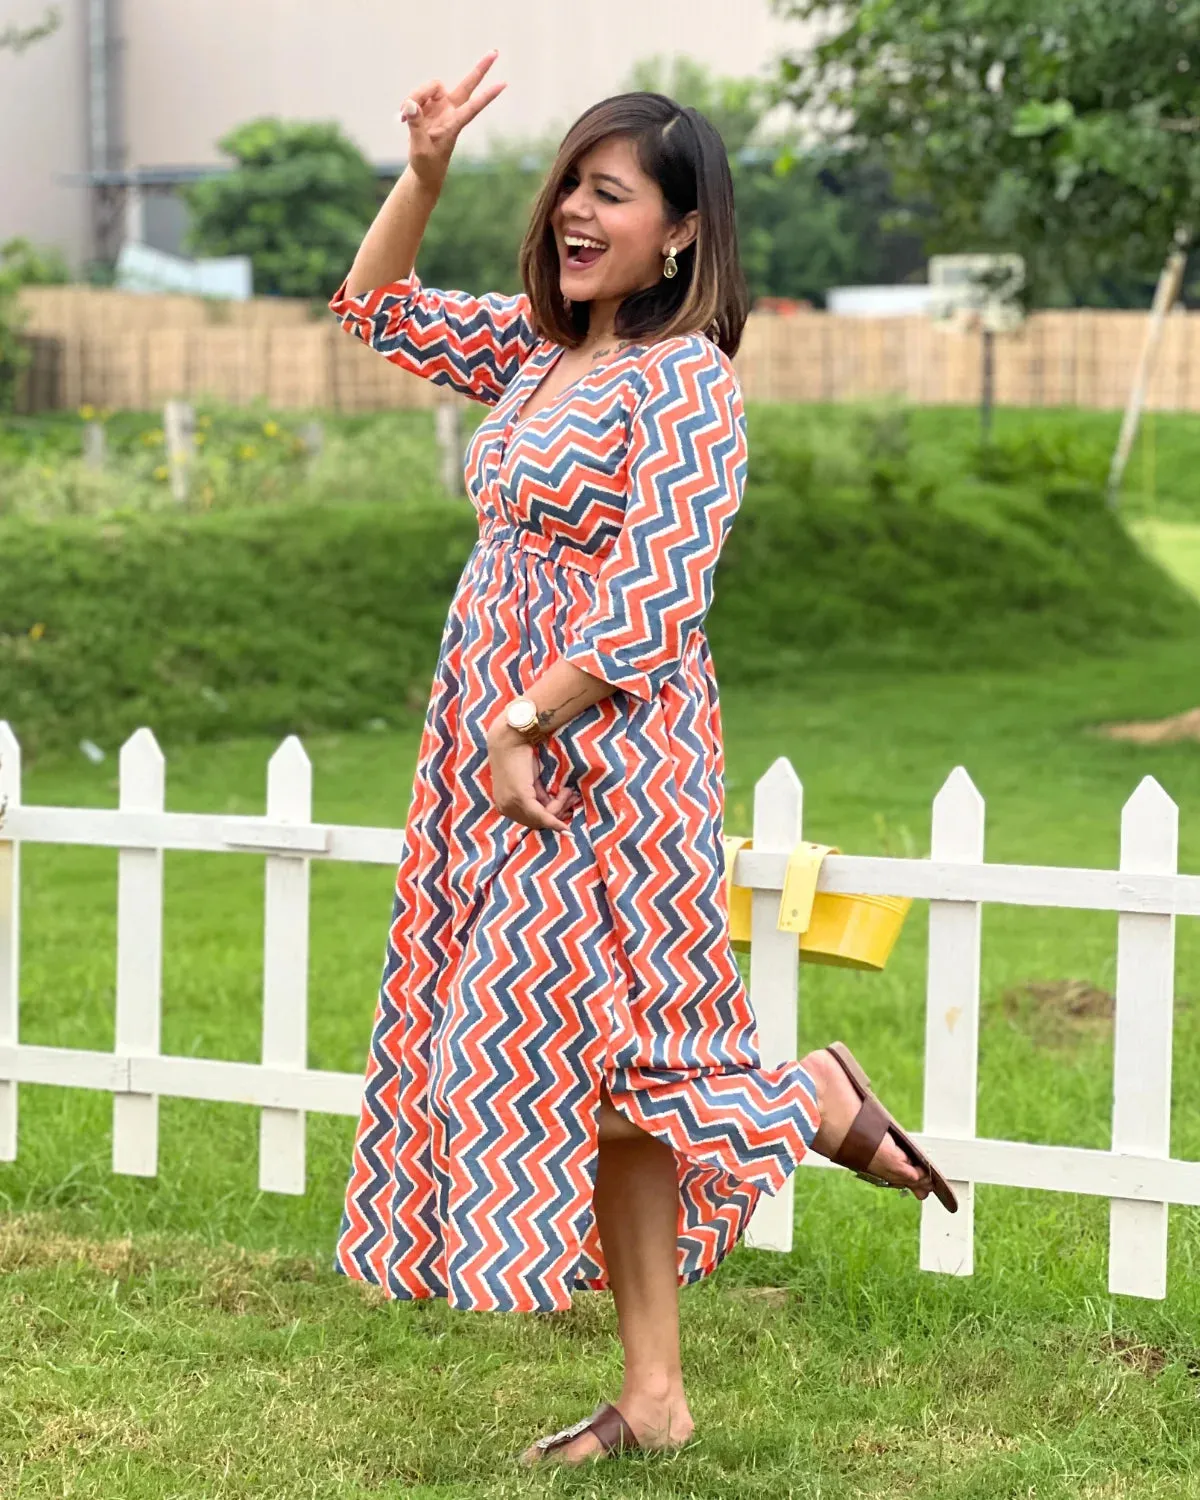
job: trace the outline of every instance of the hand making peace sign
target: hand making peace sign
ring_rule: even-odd
[[[507,87],[505,83],[494,84],[473,97],[474,92],[499,53],[494,49],[482,57],[454,88],[446,89],[440,80],[434,80],[413,91],[405,101],[399,116],[409,127],[408,165],[422,183],[435,190],[441,188],[459,131]]]

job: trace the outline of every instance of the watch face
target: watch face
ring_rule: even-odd
[[[536,719],[536,709],[534,705],[524,701],[518,701],[509,705],[506,711],[506,718],[511,727],[518,729],[526,728],[533,724]]]

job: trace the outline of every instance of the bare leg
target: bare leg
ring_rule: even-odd
[[[674,1152],[615,1111],[602,1091],[602,1128],[594,1205],[625,1355],[624,1378],[620,1393],[612,1399],[645,1447],[674,1447],[686,1440],[694,1426],[683,1389],[679,1345],[678,1288],[676,1267],[679,1190]],[[599,1441],[589,1432],[547,1455],[547,1461],[575,1462],[601,1452]]]

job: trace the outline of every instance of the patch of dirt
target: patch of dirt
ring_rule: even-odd
[[[1042,1045],[1064,1045],[1080,1038],[1105,1035],[1110,1030],[1115,1008],[1115,996],[1088,981],[1079,978],[1049,981],[1028,981],[1005,991],[1002,997],[1003,1010],[1007,1018],[1030,1032],[1034,1040]]]
[[[1117,1333],[1105,1337],[1099,1344],[1103,1353],[1116,1359],[1128,1368],[1139,1372],[1152,1379],[1161,1373],[1166,1366],[1173,1362],[1172,1356],[1160,1347],[1146,1344],[1132,1335]],[[1192,1356],[1185,1361],[1185,1366],[1190,1376],[1200,1377],[1200,1356]]]
[[[1170,1361],[1168,1354],[1159,1347],[1145,1344],[1131,1335],[1114,1334],[1105,1337],[1101,1342],[1101,1350],[1127,1367],[1152,1378],[1158,1375]]]
[[[787,1306],[791,1298],[790,1290],[785,1287],[755,1286],[729,1288],[724,1295],[754,1305],[762,1305],[774,1307],[782,1307]]]
[[[1200,706],[1183,713],[1156,721],[1133,722],[1099,726],[1098,732],[1108,738],[1143,744],[1157,744],[1190,741],[1200,742]]]

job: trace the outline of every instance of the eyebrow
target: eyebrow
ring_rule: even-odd
[[[611,174],[600,172],[593,172],[589,174],[593,179],[610,181],[627,192],[631,192],[634,190],[621,179]]]

